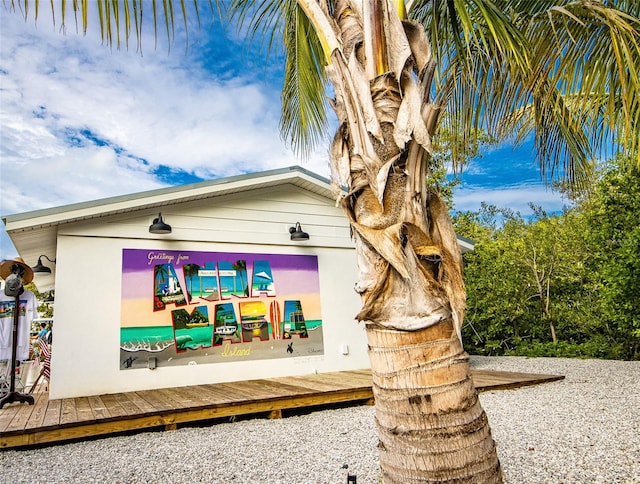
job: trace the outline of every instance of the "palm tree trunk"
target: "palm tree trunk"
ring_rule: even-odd
[[[462,347],[461,331],[465,302],[461,254],[446,205],[437,194],[427,189],[428,157],[424,149],[412,139],[400,150],[394,142],[392,123],[381,123],[379,137],[368,137],[376,158],[391,166],[378,195],[358,156],[350,157],[351,186],[360,187],[343,199],[343,207],[353,229],[359,273],[356,289],[362,297],[363,306],[356,318],[366,325],[372,372],[382,476],[384,483],[436,482],[502,482],[502,473],[486,415],[481,407],[470,376],[469,359]],[[376,84],[374,108],[396,104],[400,98],[396,81],[384,75]]]
[[[366,325],[373,378],[376,418],[383,483],[435,482],[501,482],[501,472],[486,415],[479,403],[477,394],[470,376],[468,355],[464,352],[451,320],[447,320],[424,330],[411,332],[384,329],[378,326]]]
[[[324,18],[328,26],[316,22],[325,44],[332,45],[328,71],[336,96],[332,103],[340,124],[331,149],[332,177],[337,185],[348,185],[347,196],[336,190],[353,231],[359,274],[356,290],[362,297],[363,306],[356,318],[366,325],[373,380],[382,474],[384,483],[437,482],[501,482],[501,471],[488,422],[470,378],[469,361],[461,346],[461,331],[465,302],[461,254],[445,202],[426,188],[432,137],[440,108],[428,102],[434,66],[423,27],[399,19],[392,0],[336,1],[330,19],[316,1],[298,0],[313,18]]]
[[[363,309],[356,318],[365,323],[372,371],[382,477],[384,483],[439,482],[501,482],[502,476],[487,418],[481,406],[470,376],[469,358],[463,349],[459,333],[464,295],[460,272],[461,259],[451,252],[458,249],[451,223],[443,203],[435,193],[428,196],[429,208],[412,214],[412,223],[402,207],[407,206],[408,176],[391,174],[385,190],[385,200],[405,200],[401,203],[387,203],[382,212],[372,211],[370,197],[364,189],[347,212],[354,228],[360,275],[357,287],[363,299]],[[427,235],[416,226],[429,227]],[[421,224],[415,217],[423,217]]]

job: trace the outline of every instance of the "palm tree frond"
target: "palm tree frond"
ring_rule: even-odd
[[[409,14],[428,27],[439,69],[436,74],[439,101],[448,115],[444,123],[462,139],[460,147],[472,142],[479,128],[502,139],[515,135],[518,142],[535,132],[538,159],[546,174],[561,175],[579,182],[581,169],[588,170],[592,153],[603,153],[612,147],[623,150],[640,162],[640,3],[632,0],[414,0]],[[452,153],[454,168],[464,152],[454,149]]]
[[[498,134],[501,118],[512,112],[524,103],[526,92],[513,86],[513,81],[517,78],[523,79],[529,68],[530,56],[527,42],[518,25],[496,3],[489,0],[435,0],[431,1],[415,1],[409,15],[428,29],[439,69],[436,75],[437,103],[443,106],[448,115],[445,122],[448,128],[462,140],[454,142],[451,156],[455,170],[466,157],[464,146],[475,146],[478,142],[476,135],[485,129],[490,135]]]
[[[204,2],[196,0],[180,0],[179,15],[174,6],[177,2],[170,0],[93,0],[72,0],[71,2],[50,0],[50,8],[54,27],[56,23],[56,18],[60,18],[60,30],[65,32],[67,19],[69,14],[68,9],[70,4],[75,21],[76,31],[81,27],[82,32],[86,35],[88,24],[88,16],[91,11],[96,12],[98,18],[101,37],[106,44],[120,48],[124,38],[124,44],[128,48],[131,36],[132,22],[133,16],[133,26],[137,40],[137,50],[141,50],[141,41],[144,6],[151,4],[151,17],[155,38],[155,45],[157,49],[157,36],[162,23],[166,34],[167,46],[169,51],[174,40],[174,33],[181,16],[188,42],[189,21],[194,16],[200,26],[200,11],[199,5]],[[34,18],[36,22],[40,15],[40,0],[21,0],[20,7],[22,16],[26,19],[30,16],[30,4],[35,4]],[[227,3],[223,0],[208,0],[213,19],[217,10],[218,17],[222,19]],[[15,10],[15,0],[11,0],[10,9]]]
[[[611,145],[626,151],[640,162],[640,78],[640,2],[619,0],[610,2],[592,1],[578,1],[566,2],[561,8],[553,6],[528,18],[523,24],[532,47],[534,69],[532,79],[546,79],[565,99],[565,106],[572,111],[573,117],[581,123],[581,130],[586,134],[594,152],[604,154]]]
[[[267,50],[271,49],[278,44],[283,28],[283,17],[282,12],[290,7],[291,1],[287,0],[282,2],[275,0],[233,0],[229,9],[230,17],[237,22],[238,29],[246,31],[248,41],[253,43],[256,39],[260,39],[261,44],[267,39]]]
[[[287,15],[284,44],[288,48],[285,69],[285,79],[282,96],[282,111],[280,125],[283,138],[291,145],[295,152],[307,157],[324,139],[327,128],[324,65],[324,50],[309,20],[301,8],[291,1],[292,6]]]
[[[336,43],[335,39],[326,43],[319,37],[306,12],[296,0],[234,0],[230,8],[231,15],[238,23],[239,29],[245,29],[249,40],[268,39],[267,50],[282,48],[286,54],[280,125],[282,137],[298,155],[306,157],[323,141],[327,126],[324,66],[327,62],[327,45]]]

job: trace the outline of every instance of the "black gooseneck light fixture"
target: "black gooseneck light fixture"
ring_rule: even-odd
[[[171,226],[167,224],[163,221],[162,215],[163,214],[159,213],[157,218],[154,219],[152,224],[149,228],[149,232],[153,234],[158,234],[160,235],[164,234],[168,234],[172,232]]]
[[[42,259],[43,257],[47,259],[48,261],[52,263],[56,263],[56,259],[51,260],[48,256],[44,255],[40,255],[39,257],[36,265],[32,267],[33,272],[36,273],[41,273],[51,274],[51,268],[47,266],[42,263]]]
[[[304,241],[309,240],[309,234],[303,231],[299,222],[296,222],[295,226],[293,226],[289,228],[289,232],[292,236],[290,237],[292,241]]]

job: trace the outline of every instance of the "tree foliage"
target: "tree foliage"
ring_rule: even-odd
[[[54,297],[54,291],[52,290],[45,293],[39,292],[35,284],[32,282],[25,286],[25,289],[33,292],[38,302],[37,310],[40,317],[43,318],[49,318],[53,317],[53,307],[52,305]]]
[[[598,296],[596,303],[608,333],[628,336],[621,342],[625,356],[639,358],[640,349],[640,168],[622,160],[609,166],[592,194],[585,202],[586,231],[585,235],[591,243],[593,252],[588,265],[593,277],[594,289]]]
[[[606,165],[594,188],[580,199],[577,205],[559,215],[549,216],[538,209],[532,221],[518,214],[484,204],[479,211],[456,214],[454,221],[458,232],[476,242],[475,251],[465,255],[465,279],[468,295],[468,312],[463,334],[467,348],[472,352],[491,355],[513,354],[640,359],[640,219],[640,172],[634,164],[617,161]]]

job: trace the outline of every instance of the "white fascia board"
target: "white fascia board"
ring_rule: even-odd
[[[258,188],[289,183],[296,185],[333,200],[330,183],[323,178],[299,167],[286,168],[255,174],[219,179],[187,185],[171,187],[121,196],[22,213],[3,217],[7,232],[11,232],[41,228],[77,221],[160,207],[198,199],[211,198],[229,193],[243,192]]]

